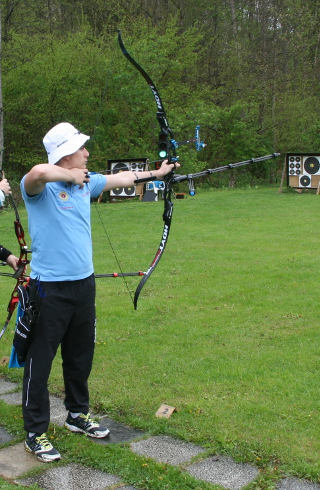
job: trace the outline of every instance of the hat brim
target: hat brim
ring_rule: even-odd
[[[74,153],[85,144],[84,143],[90,139],[90,136],[80,133],[76,133],[72,138],[61,145],[48,155],[48,164],[55,164],[59,162],[63,157],[68,156]]]

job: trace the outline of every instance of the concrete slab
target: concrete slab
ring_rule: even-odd
[[[72,464],[64,466],[52,467],[43,473],[36,476],[18,480],[18,484],[29,485],[33,485],[37,484],[41,489],[48,490],[100,490],[106,488],[114,487],[114,485],[118,485],[121,481],[118,477],[104,472],[76,464]]]
[[[29,453],[25,451],[23,442],[13,446],[11,446],[6,448],[0,449],[0,476],[11,479],[16,478],[22,475],[26,472],[36,467],[43,466],[44,464],[37,460],[34,456]]]
[[[17,390],[18,384],[9,382],[4,379],[5,378],[0,377],[0,394],[3,394],[12,392],[16,390]]]
[[[202,461],[191,465],[186,468],[187,472],[197,479],[206,481],[207,482],[220,485],[231,490],[238,490],[247,485],[258,476],[259,472],[257,468],[248,464],[236,463],[230,457],[215,456],[214,457],[208,458]]]
[[[176,440],[168,436],[155,436],[147,439],[131,443],[130,448],[137,454],[152,458],[159,462],[166,463],[173,465],[177,465],[189,461],[193,457],[204,452],[203,448],[199,446],[179,440]]]
[[[54,396],[50,396],[50,419],[51,423],[53,423],[59,426],[63,426],[65,421],[67,417],[67,412],[62,399]]]
[[[10,405],[22,405],[22,394],[19,390],[19,392],[9,393],[0,395],[0,399],[4,401],[6,403]]]
[[[276,488],[279,490],[320,490],[320,485],[316,483],[308,482],[308,481],[295,478],[286,478],[281,481],[278,484]]]
[[[110,429],[110,435],[103,439],[94,439],[94,442],[101,444],[120,443],[129,442],[135,439],[140,438],[144,435],[144,432],[138,430],[117,422],[107,417],[103,417],[98,420],[100,420],[100,424]]]
[[[0,444],[4,444],[11,441],[13,438],[13,436],[7,432],[4,428],[0,427]]]

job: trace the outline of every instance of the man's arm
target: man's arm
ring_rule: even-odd
[[[127,171],[119,172],[115,174],[108,175],[106,185],[103,191],[108,191],[114,188],[121,187],[130,187],[134,185],[135,180],[150,177],[150,181],[152,177],[156,177],[157,180],[162,180],[164,176],[171,172],[174,167],[180,167],[180,163],[172,164],[167,164],[167,160],[164,160],[160,168],[156,170],[137,172],[131,171]]]
[[[26,192],[29,196],[40,194],[44,189],[47,182],[67,182],[71,184],[77,184],[82,188],[85,182],[89,182],[89,178],[87,176],[87,169],[82,169],[76,168],[68,169],[58,165],[40,164],[33,167],[26,176],[24,183]]]

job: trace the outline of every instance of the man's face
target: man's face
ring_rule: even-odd
[[[89,155],[89,153],[85,147],[86,146],[82,146],[81,148],[74,153],[73,154],[68,156],[69,166],[69,168],[86,168]]]

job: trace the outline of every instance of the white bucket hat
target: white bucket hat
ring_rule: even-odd
[[[48,163],[53,164],[57,163],[62,158],[76,152],[91,137],[81,133],[74,126],[66,122],[58,124],[48,131],[48,132],[42,140],[48,155]]]

